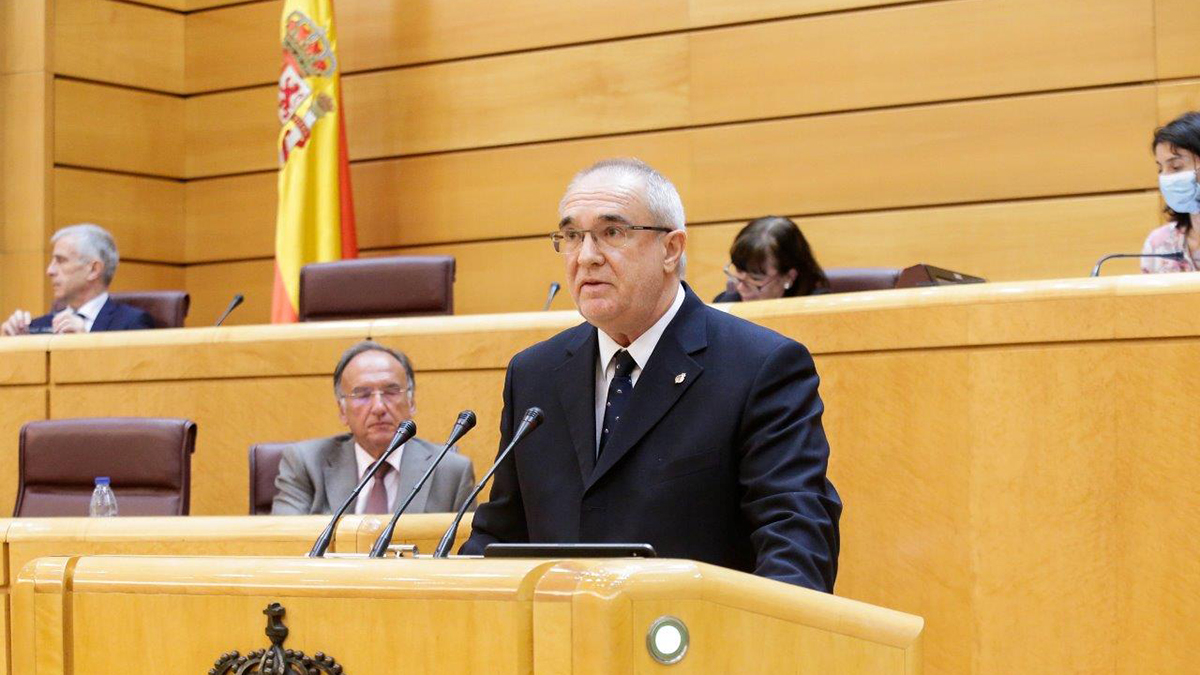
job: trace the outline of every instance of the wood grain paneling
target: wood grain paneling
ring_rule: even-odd
[[[959,201],[980,201],[1149,188],[1156,184],[1146,148],[1157,112],[1153,87],[1124,88],[902,109],[489,150],[355,164],[353,170],[361,248],[365,249],[538,235],[552,230],[558,200],[573,173],[600,157],[635,155],[655,165],[678,185],[691,223],[743,220],[767,213],[798,214],[850,212]],[[266,233],[273,223],[274,181],[265,175],[230,178],[227,183],[206,185],[213,193],[225,189],[238,196],[233,224],[259,234],[225,239],[209,257],[264,257],[273,253]],[[228,199],[199,199],[189,203],[189,219],[220,224]],[[1108,139],[1102,152],[1082,166],[1072,157],[1099,136]],[[242,220],[251,211],[260,219],[252,223]]]
[[[175,96],[59,79],[54,82],[54,158],[56,163],[80,167],[97,168],[181,179],[184,169],[184,99]]]
[[[51,77],[47,72],[34,71],[22,73],[0,75],[0,179],[3,183],[0,195],[0,251],[41,253],[46,239],[46,228],[50,220],[50,185],[48,178],[51,160],[50,125]]]
[[[122,258],[161,262],[183,263],[185,259],[184,240],[184,184],[178,181],[131,176],[94,171],[60,168],[54,170],[55,190],[54,213],[54,228],[82,222],[94,222],[108,229],[113,234]]]
[[[712,128],[691,132],[692,188],[689,218],[701,220],[731,220],[760,213],[820,212],[971,201],[1147,188],[1154,184],[1154,174],[1145,157],[1146,137],[1157,111],[1154,87],[1137,86],[1071,93],[1023,97]],[[1104,148],[1082,163],[1075,158],[1081,147],[1093,147],[1096,138],[1105,138]]]
[[[112,0],[55,0],[54,65],[56,73],[92,80],[172,93],[182,93],[184,89],[183,65],[184,61],[184,17],[180,13]]]
[[[1189,0],[1154,0],[1158,75],[1160,79],[1200,76],[1200,52],[1197,48],[1196,37],[1200,32],[1200,5]]]
[[[1049,3],[1038,0],[965,0],[956,2],[928,3],[701,32],[690,35],[691,71],[691,122],[695,124],[901,104],[1154,79],[1153,16],[1143,0],[1071,0]]]
[[[0,74],[39,72],[47,70],[48,50],[49,11],[45,2],[0,2]]]
[[[186,290],[185,267],[178,265],[149,263],[128,261],[122,261],[111,287],[114,292],[145,290]]]
[[[584,2],[561,3],[550,0],[520,0],[506,3],[501,13],[488,0],[461,0],[452,4],[430,0],[344,0],[336,5],[339,52],[344,73],[613,39],[715,25],[892,4],[902,0],[790,0],[746,3],[735,0],[673,0],[651,3],[622,0],[604,3]],[[201,92],[265,83],[276,80],[279,66],[279,24],[282,2],[264,1],[191,14],[186,17],[188,91]]]
[[[237,292],[245,295],[245,301],[225,320],[225,325],[239,325],[269,322],[274,272],[273,259],[214,264],[190,265],[186,267],[185,278],[186,289],[191,294],[191,309],[185,325],[191,327],[213,325]]]
[[[8,515],[15,504],[19,473],[18,466],[19,429],[27,422],[46,419],[48,415],[46,386],[0,386],[0,428],[7,432],[0,436],[0,511]]]
[[[1186,112],[1200,110],[1200,80],[1190,80],[1177,83],[1162,84],[1158,85],[1158,124],[1165,124]],[[1153,137],[1152,133],[1147,133],[1147,146]]]
[[[20,309],[31,312],[35,316],[42,314],[47,306],[48,296],[45,272],[49,257],[41,251],[30,252],[0,253],[0,270],[3,270],[3,276],[0,280],[0,320],[6,320],[15,310]]]
[[[187,261],[191,263],[218,260],[273,256],[277,205],[277,173],[271,172],[244,176],[187,181],[184,185],[185,213],[185,249]],[[374,195],[368,194],[366,198],[357,199],[359,206],[375,202]],[[360,242],[362,241],[362,228],[360,224]],[[361,183],[351,183],[361,189]],[[362,172],[355,169],[355,175]]]
[[[343,77],[348,144],[352,158],[364,159],[683,125],[686,121],[686,37],[670,37],[570,48],[555,52],[553,59],[537,52]],[[269,169],[277,166],[275,101],[277,94],[273,86],[188,98],[188,176],[197,177]]]

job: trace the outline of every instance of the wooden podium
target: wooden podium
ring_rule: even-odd
[[[274,672],[367,675],[378,673],[597,674],[636,673],[920,673],[921,618],[708,565],[682,560],[404,559],[269,557],[76,556],[38,558],[21,569],[12,592],[12,672],[27,675],[74,675],[271,672],[246,669],[244,658],[260,661],[278,645],[277,659],[292,658],[306,669]]]

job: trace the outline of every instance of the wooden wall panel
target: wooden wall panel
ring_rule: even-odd
[[[236,293],[243,293],[246,301],[227,318],[225,325],[239,325],[269,322],[274,270],[272,259],[226,263],[193,265],[186,266],[185,279],[186,288],[191,296],[191,308],[185,325],[189,327],[213,325],[228,305]]]
[[[692,220],[731,220],[762,213],[825,212],[1023,197],[1061,195],[1146,188],[1154,184],[1154,171],[1145,158],[1147,130],[1153,127],[1156,103],[1154,88],[1138,86],[820,117],[713,128],[691,132],[692,196],[688,206]],[[1104,148],[1082,163],[1076,158],[1080,148],[1094,147],[1096,138],[1104,138]]]
[[[0,321],[6,320],[15,310],[20,309],[31,312],[36,316],[42,314],[48,306],[49,297],[45,272],[48,262],[48,255],[40,251],[27,252],[0,253],[0,270],[3,270],[3,277],[0,281]]]
[[[183,93],[184,33],[184,17],[180,13],[111,0],[55,0],[54,65],[57,74],[172,93]]]
[[[185,259],[184,240],[184,185],[179,181],[140,177],[86,170],[59,168],[54,171],[55,189],[54,228],[82,222],[94,222],[108,229],[116,240],[122,258],[159,262],[183,263]]]
[[[572,174],[598,158],[625,155],[639,156],[664,172],[680,189],[690,223],[748,219],[766,213],[802,214],[847,212],[958,201],[980,201],[1148,188],[1154,185],[1153,164],[1147,162],[1146,146],[1157,113],[1153,87],[1122,88],[933,106],[486,150],[354,164],[353,173],[361,247],[365,249],[538,235],[552,230],[559,198]],[[269,221],[243,222],[247,214],[273,218],[274,181],[264,175],[233,178],[211,189],[228,189],[238,196],[235,223],[257,230],[240,256],[227,240],[212,257],[261,257],[272,253],[263,231]],[[197,200],[189,206],[189,221],[222,222],[225,201]],[[1079,147],[1090,147],[1098,136],[1108,139],[1102,151],[1082,166],[1072,158]]]
[[[1196,47],[1196,36],[1200,34],[1200,5],[1190,0],[1155,0],[1156,51],[1158,70],[1157,77],[1163,79],[1196,76],[1200,75],[1200,51]]]
[[[1160,84],[1158,88],[1158,124],[1165,124],[1186,112],[1200,110],[1200,80],[1190,80],[1177,83]],[[1152,130],[1147,133],[1147,147],[1153,137]]]
[[[931,3],[699,32],[690,35],[692,124],[698,124],[991,95],[1154,79],[1153,16],[1143,0],[1070,0],[1048,3],[1041,0],[1017,0],[1002,3],[989,0],[965,0],[956,2]]]
[[[165,177],[182,178],[184,169],[184,99],[175,96],[59,79],[54,82],[54,159],[56,164],[112,170]]]
[[[336,5],[339,51],[344,73],[629,37],[699,27],[892,4],[903,0],[787,0],[749,3],[732,0],[676,0],[648,3],[633,0],[563,3],[550,0],[522,0],[506,3],[501,13],[487,0],[461,0],[452,4],[430,0],[343,0]],[[195,93],[271,82],[277,78],[279,65],[279,25],[283,2],[268,0],[190,14],[186,17],[187,49],[185,53],[188,91]]]
[[[48,415],[47,390],[45,386],[0,387],[0,428],[7,432],[0,436],[0,512],[8,516],[15,505],[19,475],[18,462],[19,435],[15,432],[27,422],[46,419]]]
[[[185,270],[184,266],[128,261],[122,261],[110,289],[116,292],[140,290],[186,290]]]
[[[0,75],[0,179],[3,183],[0,199],[0,252],[41,252],[45,241],[45,228],[49,221],[49,193],[51,186],[48,180],[51,147],[47,122],[51,104],[50,76],[45,72],[34,71]]]
[[[349,150],[353,159],[364,159],[682,125],[686,122],[686,39],[681,36],[563,49],[550,58],[537,52],[344,77],[343,82]],[[271,169],[277,166],[275,88],[267,87],[191,98],[188,102],[188,176],[195,177]]]
[[[5,2],[0,4],[0,74],[39,72],[46,71],[48,59],[48,45],[47,34],[50,18],[46,2]]]
[[[277,173],[272,172],[235,177],[186,181],[184,185],[185,213],[185,249],[187,261],[191,263],[272,256],[274,252],[275,225],[277,206]],[[356,200],[359,205],[370,204],[375,201],[374,195],[369,194]],[[361,184],[352,181],[357,195],[362,188]],[[356,216],[361,224],[361,207]],[[360,223],[359,227],[361,243],[363,227]],[[355,175],[362,172],[356,167]]]

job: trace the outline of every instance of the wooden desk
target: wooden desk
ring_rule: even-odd
[[[205,673],[223,653],[267,648],[265,608],[272,603],[282,604],[287,635],[282,648],[332,655],[347,673],[467,673],[551,675],[610,675],[658,672],[647,647],[647,633],[660,616],[681,620],[689,633],[688,649],[670,671],[686,674],[764,673],[920,674],[920,618],[699,563],[676,560],[632,560],[332,559],[217,557],[93,557],[42,558],[22,569],[13,598],[13,672],[42,675]]]
[[[845,502],[838,594],[926,617],[926,671],[936,675],[1188,670],[1200,637],[1200,575],[1190,573],[1200,555],[1200,495],[1192,478],[1200,474],[1200,416],[1191,415],[1188,394],[1200,377],[1200,274],[1182,274],[981,285],[838,295],[749,303],[729,309],[807,343],[817,359],[832,451],[831,475]],[[480,468],[495,454],[503,368],[512,353],[577,321],[573,312],[438,318],[14,339],[0,350],[0,364],[48,357],[49,373],[41,386],[33,365],[0,365],[0,372],[29,372],[35,384],[0,385],[48,389],[50,415],[161,414],[193,417],[200,424],[192,493],[195,514],[242,513],[246,507],[246,448],[250,442],[310,437],[337,432],[329,375],[341,349],[366,335],[409,352],[417,368],[418,425],[424,437],[439,440],[461,408],[474,407],[481,423],[462,446]],[[16,434],[15,425],[0,435],[14,441]]]

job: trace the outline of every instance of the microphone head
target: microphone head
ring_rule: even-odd
[[[560,283],[556,281],[550,284],[550,288],[552,292],[557,292],[561,287]]]
[[[472,429],[476,425],[477,421],[476,414],[471,410],[465,410],[460,413],[456,422],[456,426],[461,427],[464,431]]]
[[[234,296],[233,301],[234,306],[240,305],[244,300],[244,295],[239,293]]]
[[[400,423],[388,449],[393,449],[406,442],[416,435],[416,424],[410,419]]]
[[[544,418],[544,412],[538,407],[534,406],[529,408],[525,413],[522,422],[522,426],[527,426],[530,431],[538,427],[542,422]]]

